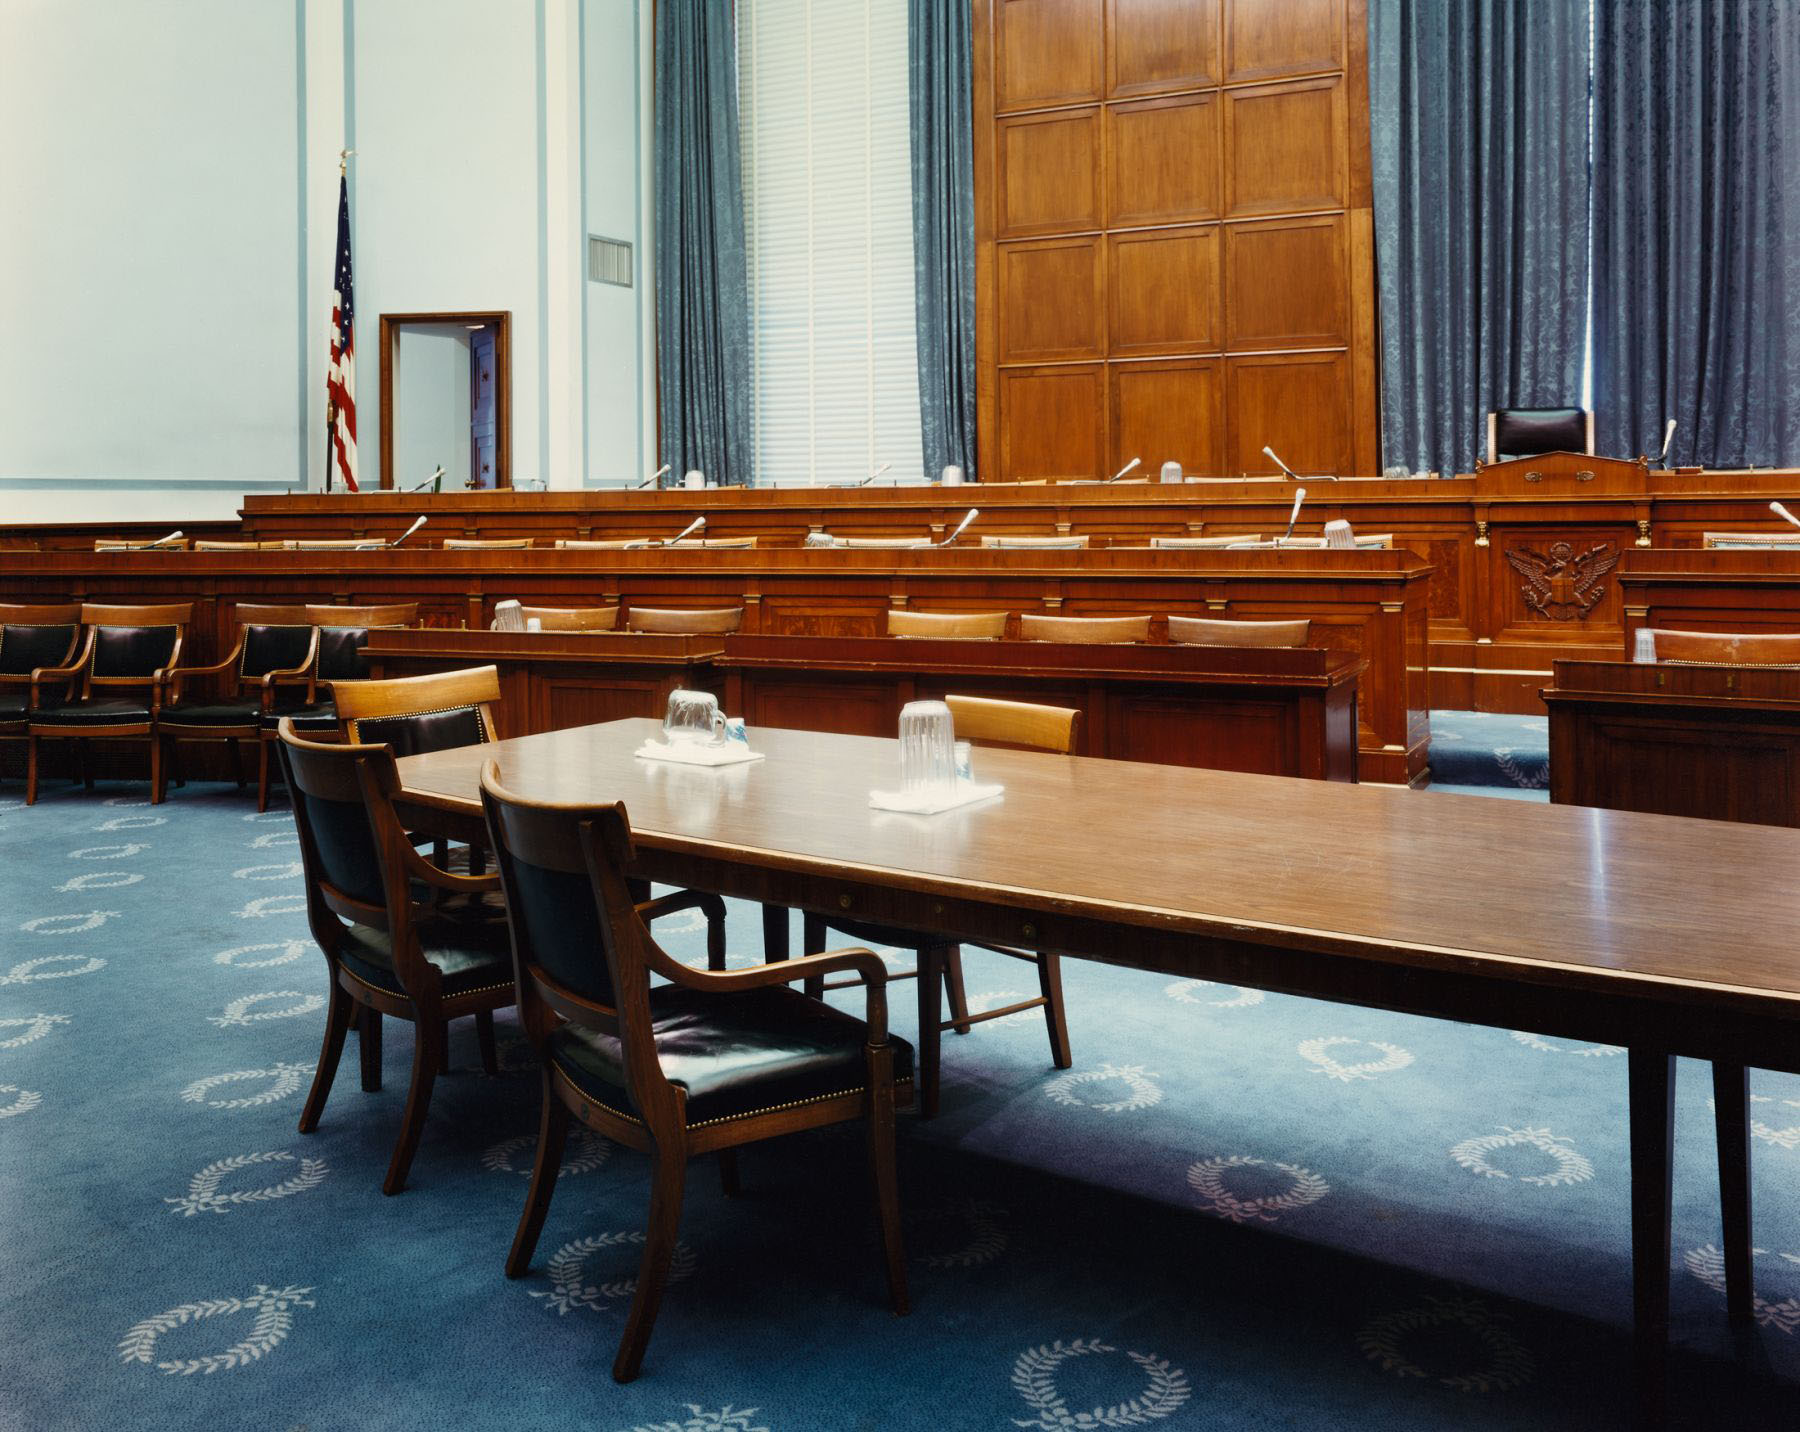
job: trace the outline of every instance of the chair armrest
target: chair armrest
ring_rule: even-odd
[[[409,844],[402,842],[399,846],[401,862],[408,874],[436,888],[455,893],[478,893],[494,891],[500,888],[499,874],[479,876],[462,876],[446,871],[426,860]]]
[[[874,1046],[887,1041],[886,966],[879,956],[865,947],[852,947],[730,971],[699,970],[670,959],[653,941],[646,941],[647,966],[677,985],[720,994],[738,993],[839,972],[854,971],[864,977],[867,999],[868,1042]]]
[[[211,665],[192,667],[172,667],[158,671],[153,679],[155,684],[166,686],[170,701],[179,701],[182,682],[189,678],[222,674],[236,664],[244,651],[242,639],[222,661]]]
[[[89,667],[93,658],[96,641],[94,630],[90,627],[81,652],[71,666],[37,668],[32,671],[29,708],[33,710],[39,709],[40,684],[59,681],[71,682]]]
[[[294,668],[274,670],[266,673],[260,678],[262,703],[264,711],[273,710],[273,700],[276,687],[284,681],[297,682],[304,679],[307,690],[306,699],[309,705],[316,700],[316,670],[320,637],[318,626],[313,626],[306,656],[302,664]]]

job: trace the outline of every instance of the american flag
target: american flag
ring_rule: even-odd
[[[334,475],[341,479],[347,491],[357,491],[356,417],[351,239],[348,207],[347,176],[340,175],[336,264],[332,307],[327,388],[328,448],[327,488],[331,488]]]

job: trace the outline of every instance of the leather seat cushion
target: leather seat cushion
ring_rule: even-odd
[[[737,994],[717,994],[666,984],[652,990],[649,997],[659,1059],[666,1077],[686,1091],[690,1127],[862,1089],[867,1082],[865,1022],[784,985]],[[626,1087],[619,1039],[590,1029],[565,1024],[552,1033],[547,1046],[552,1064],[587,1097],[616,1111],[642,1117]],[[912,1045],[891,1035],[896,1081],[912,1078]]]
[[[455,896],[444,910],[415,923],[424,957],[442,973],[445,996],[495,986],[511,987],[513,977],[509,929],[498,892],[472,900]],[[355,924],[350,925],[338,953],[344,965],[365,982],[395,995],[408,996],[394,968],[389,932]]]
[[[17,724],[25,719],[29,701],[28,693],[23,690],[9,691],[0,689],[0,724]]]
[[[260,718],[263,728],[271,732],[275,731],[282,716],[292,716],[297,732],[303,733],[335,733],[338,725],[334,702],[321,702],[310,705],[280,707]]]
[[[30,716],[30,723],[35,726],[78,727],[85,726],[150,725],[151,713],[147,702],[128,699],[91,699],[63,704],[41,709]]]
[[[260,721],[261,712],[260,702],[214,703],[182,702],[165,707],[159,716],[160,724],[165,727],[257,727]]]

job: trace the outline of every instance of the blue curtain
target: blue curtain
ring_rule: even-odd
[[[909,89],[917,350],[924,462],[927,474],[934,477],[947,463],[961,466],[972,480],[976,478],[975,292],[971,17],[968,0],[909,0]]]
[[[660,0],[656,6],[655,83],[656,286],[661,454],[676,476],[697,467],[722,486],[750,481],[751,438],[747,279],[737,102],[735,31],[731,0]]]
[[[1371,121],[1384,465],[1451,474],[1468,471],[1485,449],[1485,414],[1494,407],[1574,405],[1580,401],[1587,299],[1589,0],[1369,0]]]
[[[1710,466],[1791,465],[1800,460],[1800,8],[1790,0],[1599,0],[1596,6],[1595,389],[1598,447],[1611,455],[1656,454],[1667,419],[1679,422],[1669,460]]]

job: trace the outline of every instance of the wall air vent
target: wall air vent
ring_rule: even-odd
[[[633,252],[631,243],[589,234],[588,239],[588,277],[590,281],[628,287],[633,285]]]

